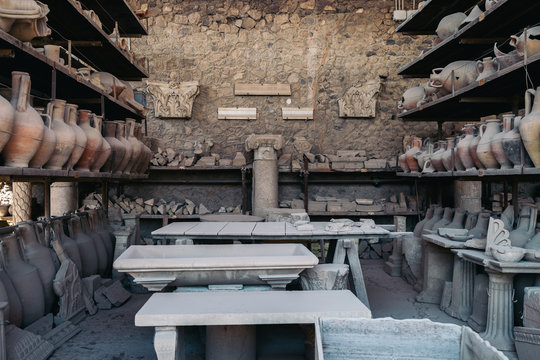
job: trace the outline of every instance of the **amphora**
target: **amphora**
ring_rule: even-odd
[[[491,141],[494,135],[500,132],[500,120],[494,118],[490,118],[483,123],[480,127],[480,140],[478,144],[477,151],[477,155],[479,159],[486,169],[497,169],[499,165],[491,149]]]
[[[471,142],[474,138],[474,124],[466,124],[463,129],[465,133],[465,137],[462,138],[456,147],[456,157],[458,157],[465,170],[471,170],[475,168],[475,164],[470,152],[470,146]]]
[[[48,169],[53,169],[58,170],[64,168],[70,158],[75,147],[75,141],[76,135],[72,129],[65,121],[66,101],[57,99],[51,102],[52,110],[52,127],[57,139],[55,149],[51,157],[45,166]]]
[[[537,90],[528,89],[525,94],[525,109],[526,115],[521,120],[519,126],[519,132],[523,141],[524,146],[532,161],[535,167],[540,167],[540,97],[536,96],[540,90],[540,86]],[[534,95],[534,102],[531,100]]]
[[[44,133],[41,145],[36,153],[29,163],[29,166],[33,168],[42,168],[47,162],[51,157],[54,152],[56,145],[56,135],[52,128],[52,119],[50,111],[41,114],[44,120],[45,125],[44,129]],[[49,105],[47,109],[51,108]]]
[[[534,165],[529,155],[525,149],[523,144],[519,130],[519,125],[521,121],[522,117],[518,116],[513,117],[511,114],[511,131],[506,132],[502,140],[503,149],[507,157],[513,164],[515,168],[520,168],[522,164],[522,148],[523,150],[523,159],[524,161],[523,166],[527,168],[533,167]]]
[[[491,150],[498,163],[499,163],[502,169],[510,169],[513,167],[513,163],[509,159],[504,151],[503,144],[503,140],[507,133],[511,130],[511,126],[513,118],[513,115],[504,114],[503,117],[503,131],[495,134],[492,138],[491,143]]]
[[[79,125],[84,131],[87,137],[87,144],[85,149],[81,157],[75,167],[76,170],[81,171],[90,171],[90,167],[98,160],[99,155],[102,146],[103,138],[100,132],[96,129],[91,126],[91,112],[87,110],[79,110]]]

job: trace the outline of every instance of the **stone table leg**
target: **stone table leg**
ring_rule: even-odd
[[[453,254],[448,250],[428,242],[425,242],[425,249],[424,283],[423,290],[416,298],[416,302],[427,303],[440,304],[445,283],[452,280],[453,264]]]
[[[32,187],[31,183],[27,182],[12,182],[13,198],[13,219],[14,223],[16,223],[27,220],[31,220]]]
[[[463,321],[467,321],[472,313],[474,286],[475,264],[460,258],[456,255],[454,255],[454,264],[452,286],[452,298],[450,307],[444,310],[446,313],[451,316],[459,319]]]
[[[354,286],[355,294],[363,304],[369,308],[369,302],[366,289],[358,253],[358,248],[355,239],[341,239],[337,241],[333,262],[335,264],[344,264],[346,258],[348,258],[350,270],[350,274],[352,278],[352,285]]]
[[[487,323],[485,332],[481,334],[481,337],[490,342],[496,349],[504,351],[514,351],[513,320],[513,280],[514,274],[503,274],[486,268],[489,278],[488,306]]]
[[[402,264],[403,260],[402,247],[402,237],[397,237],[393,239],[393,250],[391,255],[388,260],[384,265],[384,271],[389,275],[393,277],[400,277],[402,273]]]
[[[158,360],[185,360],[183,337],[183,328],[171,327],[155,327],[154,346]]]
[[[256,360],[256,327],[252,325],[224,325],[222,326],[206,326],[206,360],[220,360],[224,358],[238,360]]]

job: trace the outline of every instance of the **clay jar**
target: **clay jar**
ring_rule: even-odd
[[[55,149],[51,157],[45,166],[48,169],[58,170],[63,168],[67,163],[70,158],[75,145],[75,133],[69,125],[65,123],[65,119],[66,101],[57,99],[57,100],[52,101],[52,127],[57,139]]]
[[[446,170],[442,162],[442,157],[447,147],[447,142],[442,140],[438,141],[438,150],[434,152],[432,157],[431,158],[431,164],[436,169],[434,170],[443,172]]]
[[[101,237],[98,233],[92,231],[89,222],[88,218],[88,214],[82,213],[80,216],[80,221],[82,228],[83,233],[91,238],[95,246],[98,263],[98,273],[103,277],[106,275],[109,263],[107,251],[105,246]]]
[[[126,123],[127,129],[126,128],[127,138],[130,143],[132,147],[132,153],[131,158],[124,172],[125,173],[129,174],[134,172],[135,165],[139,162],[142,151],[142,146],[140,142],[136,138],[134,135],[135,133],[135,120],[131,119],[126,119]]]
[[[42,317],[45,313],[45,305],[43,287],[37,267],[23,261],[20,251],[18,235],[12,234],[2,238],[2,247],[1,251],[4,268],[10,279],[21,302],[22,308],[22,319],[21,323],[22,327],[26,327]]]
[[[519,129],[524,146],[532,161],[535,167],[540,167],[540,97],[536,96],[540,90],[540,86],[536,91],[532,89],[527,89],[525,96],[525,109],[526,115],[520,120]],[[534,102],[532,102],[532,98],[534,95]]]
[[[505,116],[509,116],[511,119],[511,130],[506,132],[502,140],[502,144],[504,152],[510,162],[513,164],[514,168],[520,168],[522,164],[521,154],[522,150],[522,141],[521,136],[519,132],[519,125],[521,121],[521,117],[517,116],[513,118],[513,115],[502,115]],[[529,168],[534,166],[527,152],[524,149],[524,162],[523,166]]]
[[[102,209],[98,209],[97,212],[98,216],[101,221],[101,225],[104,230],[108,232],[109,236],[109,238],[112,244],[114,249],[116,242],[116,238],[114,234],[114,230],[113,229],[108,222],[108,219],[106,214],[104,210]],[[113,253],[114,255],[114,250]]]
[[[22,72],[12,72],[12,94],[11,105],[16,109],[15,114],[11,137],[3,149],[3,155],[6,166],[17,167],[28,167],[30,161],[36,153],[40,146],[43,138],[44,129],[44,125],[40,115],[36,110],[29,105],[31,83],[29,74]]]
[[[443,165],[446,171],[453,171],[453,165],[452,167],[453,157],[453,153],[455,141],[455,138],[448,138],[447,141],[447,147],[444,153],[442,154],[441,159]]]
[[[84,131],[87,137],[87,144],[85,149],[81,157],[76,165],[75,169],[79,171],[90,171],[90,167],[95,163],[99,156],[99,151],[101,150],[102,142],[104,141],[101,133],[91,126],[90,122],[91,118],[91,112],[87,110],[79,110],[79,125]]]
[[[427,222],[433,218],[434,212],[438,205],[434,206],[430,206],[426,212],[426,215],[424,219],[417,223],[415,227],[413,232],[414,236],[419,237],[421,237],[424,226]]]
[[[456,157],[459,159],[465,170],[470,170],[474,169],[475,165],[470,153],[470,146],[471,142],[474,138],[474,124],[466,124],[464,127],[465,137],[461,139],[461,140],[456,147]]]
[[[461,23],[466,19],[467,15],[461,12],[457,12],[446,16],[441,19],[436,30],[438,36],[442,41],[449,37],[453,35],[458,29]]]
[[[136,124],[136,136],[142,146],[144,155],[142,156],[140,164],[138,166],[138,173],[142,173],[146,172],[147,169],[153,156],[153,154],[149,147],[145,145],[143,141],[142,140],[143,135],[142,132],[142,125],[140,124]]]
[[[82,128],[77,124],[78,116],[78,105],[72,104],[66,104],[66,123],[71,127],[75,134],[75,146],[72,153],[68,163],[68,169],[72,169],[77,163],[81,157],[86,147],[87,143],[87,138],[86,134]]]
[[[52,219],[51,222],[52,231],[54,232],[57,241],[59,241],[63,248],[66,254],[70,259],[76,266],[80,274],[82,274],[83,267],[81,257],[77,243],[77,242],[66,235],[63,227],[63,223],[62,219]]]
[[[459,229],[463,229],[464,227],[464,223],[465,217],[467,213],[465,210],[460,209],[456,209],[454,213],[454,216],[452,222],[446,226],[446,228]]]
[[[87,277],[98,273],[98,257],[96,247],[92,238],[82,232],[81,221],[78,216],[74,216],[68,220],[68,226],[71,238],[77,242],[79,253],[81,257],[82,267],[81,277]]]
[[[38,270],[43,287],[44,297],[45,313],[52,312],[56,301],[56,296],[53,289],[53,283],[56,273],[56,269],[50,250],[38,242],[36,230],[32,221],[24,221],[17,224],[20,235],[22,251],[25,261],[36,267]]]
[[[117,123],[110,121],[105,121],[105,139],[111,147],[112,152],[111,156],[108,161],[105,165],[103,171],[109,171],[116,172],[120,167],[125,155],[126,149],[124,144],[120,140],[116,138]]]
[[[487,235],[488,226],[490,217],[491,217],[491,213],[483,212],[478,215],[477,219],[476,224],[470,231],[469,229],[468,235],[470,235],[477,239],[485,239]]]
[[[478,61],[477,64],[477,70],[479,74],[476,80],[477,81],[479,81],[486,78],[490,76],[496,72],[500,70],[500,66],[497,59],[492,59],[491,57],[487,57],[482,60],[483,61]]]
[[[485,123],[480,126],[480,140],[478,144],[477,151],[478,160],[479,159],[486,169],[497,169],[499,165],[491,149],[491,141],[494,135],[500,132],[500,119],[492,118],[485,121]]]
[[[22,319],[22,305],[19,298],[17,293],[10,279],[0,265],[0,301],[7,301],[8,305],[5,310],[5,319],[9,320],[10,324],[21,327]]]
[[[116,138],[121,141],[124,145],[125,151],[125,155],[118,169],[113,173],[118,174],[124,172],[128,164],[131,159],[132,152],[133,152],[131,144],[125,137],[125,121],[116,121],[117,125]]]
[[[511,127],[513,115],[503,115],[503,131],[496,134],[492,137],[491,143],[491,150],[497,161],[500,165],[502,169],[510,169],[513,167],[513,163],[509,161],[509,160],[504,151],[503,146],[503,139],[508,132],[511,131]]]
[[[535,232],[537,213],[536,207],[530,206],[524,206],[520,211],[518,225],[516,229],[510,232],[509,238],[511,242],[512,246],[520,247],[524,247],[530,239],[534,236]]]
[[[48,161],[51,157],[54,152],[56,145],[56,135],[52,128],[52,118],[49,109],[53,110],[51,106],[48,106],[47,112],[40,115],[45,119],[44,133],[41,145],[38,150],[34,156],[30,161],[29,166],[33,168],[42,168]]]
[[[529,58],[530,57],[540,52],[540,26],[536,26],[526,30],[527,38],[526,40],[524,31],[519,37],[514,35],[510,36],[510,45],[516,48],[518,55],[524,56],[526,51]]]
[[[425,94],[425,90],[424,86],[418,86],[409,89],[405,91],[398,105],[398,109],[401,111],[405,111],[415,109],[420,101],[424,98]]]
[[[418,162],[416,158],[416,154],[420,152],[422,148],[422,142],[420,138],[415,137],[413,140],[412,144],[412,148],[408,150],[406,154],[406,158],[407,164],[410,170],[410,171],[415,172],[419,171],[419,166]]]
[[[444,212],[442,218],[434,224],[431,230],[435,232],[440,228],[444,228],[446,227],[452,222],[453,218],[454,210],[448,207],[444,209]]]
[[[88,211],[88,218],[91,231],[95,234],[99,235],[104,246],[107,254],[106,260],[107,260],[106,274],[108,274],[111,268],[114,249],[113,248],[108,231],[102,228],[100,219],[98,215],[96,210]]]
[[[101,148],[99,152],[99,155],[95,163],[92,165],[90,170],[94,172],[99,172],[111,155],[112,149],[109,143],[103,139],[102,135],[103,140]],[[102,129],[103,117],[95,115],[93,118],[94,122],[94,127],[101,135]]]
[[[12,105],[4,97],[0,96],[0,152],[7,143],[11,135],[13,128],[14,121],[15,117],[15,111]]]
[[[480,160],[478,156],[477,151],[478,145],[481,139],[479,132],[478,134],[474,136],[470,143],[469,150],[470,153],[476,168],[479,169],[485,169],[485,167]],[[476,126],[478,127],[482,125],[482,123],[480,123]]]
[[[434,224],[438,222],[442,217],[444,210],[444,208],[440,207],[436,207],[433,214],[433,217],[425,223],[423,229],[422,228],[422,233],[430,233],[425,230],[430,230],[433,228]]]
[[[432,73],[430,76],[430,81],[429,86],[436,88],[443,88],[447,93],[451,93],[453,88],[456,90],[460,89],[476,81],[478,74],[476,62],[463,60],[464,61],[456,61],[449,64],[444,68],[439,68],[433,69]]]
[[[409,167],[407,163],[407,153],[410,149],[410,146],[408,146],[408,148],[406,152],[402,154],[398,157],[398,163],[400,167],[405,173],[409,173],[410,171]]]

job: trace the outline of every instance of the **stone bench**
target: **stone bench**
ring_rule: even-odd
[[[135,316],[135,325],[143,327],[155,327],[154,345],[158,360],[184,359],[183,326],[206,326],[206,359],[223,359],[223,354],[228,354],[228,358],[254,360],[256,352],[255,335],[255,325],[295,324],[315,324],[319,317],[371,318],[371,311],[348,290],[340,291],[282,291],[268,292],[264,291],[242,292],[163,293],[154,294]]]

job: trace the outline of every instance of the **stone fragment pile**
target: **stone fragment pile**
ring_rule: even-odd
[[[201,143],[195,143],[191,150],[176,150],[172,148],[165,148],[167,149],[158,148],[153,157],[150,161],[150,165],[155,166],[165,166],[173,168],[198,167],[227,167],[232,166],[237,167],[246,165],[246,158],[242,152],[237,152],[233,159],[227,158],[222,158],[219,154],[210,152],[214,142],[209,141],[205,141]],[[189,142],[188,146],[194,143]]]

